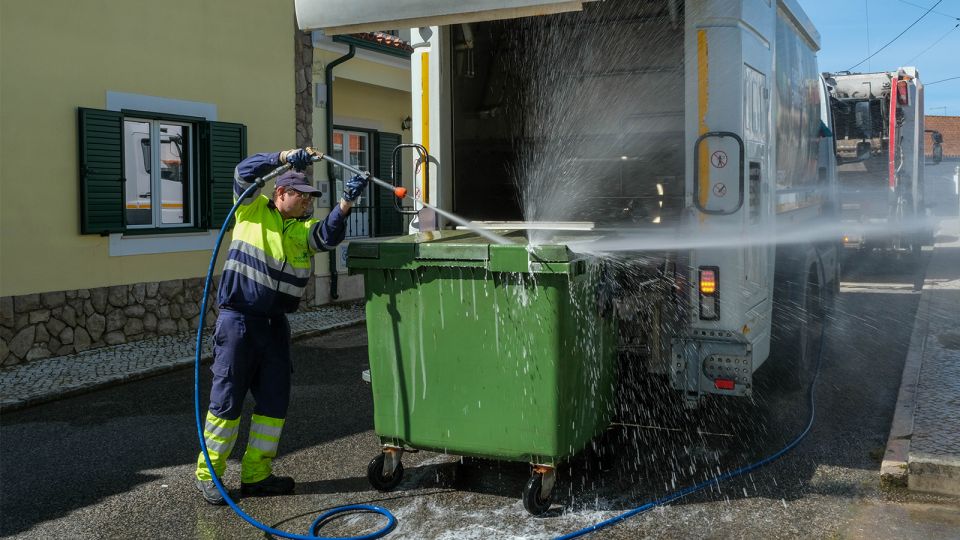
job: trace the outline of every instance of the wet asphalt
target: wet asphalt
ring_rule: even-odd
[[[422,453],[404,455],[405,477],[394,493],[376,493],[366,481],[366,465],[379,451],[369,386],[360,379],[366,364],[366,333],[362,324],[296,343],[293,398],[275,469],[298,479],[297,493],[287,497],[240,499],[241,508],[267,525],[304,535],[315,517],[327,508],[350,503],[374,503],[392,510],[400,522],[389,538],[547,538],[574,531],[775,453],[805,428],[810,408],[809,392],[782,390],[765,367],[758,374],[756,400],[717,401],[695,414],[685,411],[656,381],[642,383],[640,408],[651,413],[620,416],[626,425],[612,427],[597,451],[576,458],[560,470],[554,508],[544,517],[532,518],[523,509],[519,496],[530,472],[527,465]],[[881,259],[849,260],[842,290],[829,321],[814,399],[816,418],[808,435],[790,452],[770,464],[587,536],[593,538],[960,538],[960,502],[953,499],[879,490],[879,471],[919,297],[912,287],[923,267]],[[0,421],[0,535],[18,538],[263,538],[263,534],[235,516],[229,508],[207,506],[191,485],[198,445],[193,413],[193,371],[183,370],[7,414]],[[325,536],[367,534],[383,523],[376,517],[358,513],[324,527]],[[225,480],[239,498],[238,460],[236,455]],[[209,379],[204,367],[204,393]]]

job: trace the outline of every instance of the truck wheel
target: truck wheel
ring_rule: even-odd
[[[824,300],[822,296],[822,290],[808,280],[805,296],[805,315],[800,336],[801,346],[797,364],[797,370],[793,378],[796,382],[797,389],[805,389],[812,380],[813,372],[816,366],[824,323]]]
[[[918,240],[910,243],[910,263],[913,269],[918,269],[921,263],[922,249],[922,243]]]
[[[542,497],[542,484],[543,478],[541,473],[535,473],[530,478],[524,488],[522,498],[524,507],[531,515],[538,516],[543,514],[551,507],[551,497],[549,493],[546,497]]]
[[[792,391],[803,390],[811,379],[819,349],[820,339],[823,331],[824,303],[821,294],[822,290],[817,284],[816,276],[812,275],[807,278],[801,298],[794,303],[788,303],[789,307],[780,309],[778,336],[772,343],[772,354],[777,365],[776,377],[782,388]]]
[[[383,474],[385,457],[382,453],[369,462],[367,473],[370,484],[379,491],[390,491],[398,485],[402,478],[404,470],[402,463],[398,463],[392,475],[385,478]]]

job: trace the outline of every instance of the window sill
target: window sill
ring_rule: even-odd
[[[166,228],[127,228],[122,234],[123,237],[144,237],[148,236],[163,237],[173,234],[178,235],[187,234],[206,233],[207,230],[194,227],[168,227]]]
[[[148,229],[141,231],[128,231],[124,233],[109,234],[109,256],[125,256],[170,253],[177,253],[193,251],[211,251],[215,245],[218,231],[214,230],[186,229],[177,229],[166,230]]]

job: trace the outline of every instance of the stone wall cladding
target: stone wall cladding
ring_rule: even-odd
[[[313,116],[313,84],[312,80],[313,66],[313,44],[311,32],[300,31],[294,19],[295,90],[296,128],[296,144],[298,148],[313,146],[312,134],[313,130],[312,122]],[[306,306],[314,306],[316,302],[316,288],[315,279],[310,278],[301,301],[301,309]],[[326,215],[327,209],[319,207],[315,213],[317,216]],[[311,166],[308,175],[314,174]]]
[[[295,100],[296,116],[296,143],[298,147],[312,146],[313,88],[312,80],[313,64],[313,46],[311,33],[294,29],[295,41],[294,45],[295,63],[295,88],[296,96]]]
[[[172,335],[196,329],[199,323],[203,286],[202,277],[153,283],[145,283],[4,297],[0,298],[0,366],[5,367],[48,357],[68,355],[103,346],[133,342],[148,338]],[[218,311],[209,301],[206,326],[213,327]],[[216,293],[219,277],[215,277],[212,298]]]

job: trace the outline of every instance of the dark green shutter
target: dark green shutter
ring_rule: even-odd
[[[246,126],[242,124],[219,122],[207,122],[202,125],[201,144],[203,151],[203,163],[205,190],[201,190],[205,195],[206,219],[202,226],[208,228],[219,229],[234,203],[233,196],[234,168],[246,155]]]
[[[396,210],[393,193],[378,186],[373,188],[376,194],[373,198],[376,218],[374,232],[374,236],[393,236],[403,234],[403,222],[402,215]],[[394,179],[392,168],[392,156],[394,148],[401,143],[401,135],[391,133],[379,133],[377,139],[377,156],[376,176],[388,182],[399,184],[402,169],[395,171],[396,177]]]
[[[122,142],[123,122],[121,113],[114,111],[78,108],[79,144],[79,161],[81,234],[105,234],[113,232],[122,232],[124,228],[124,199],[123,146]]]

